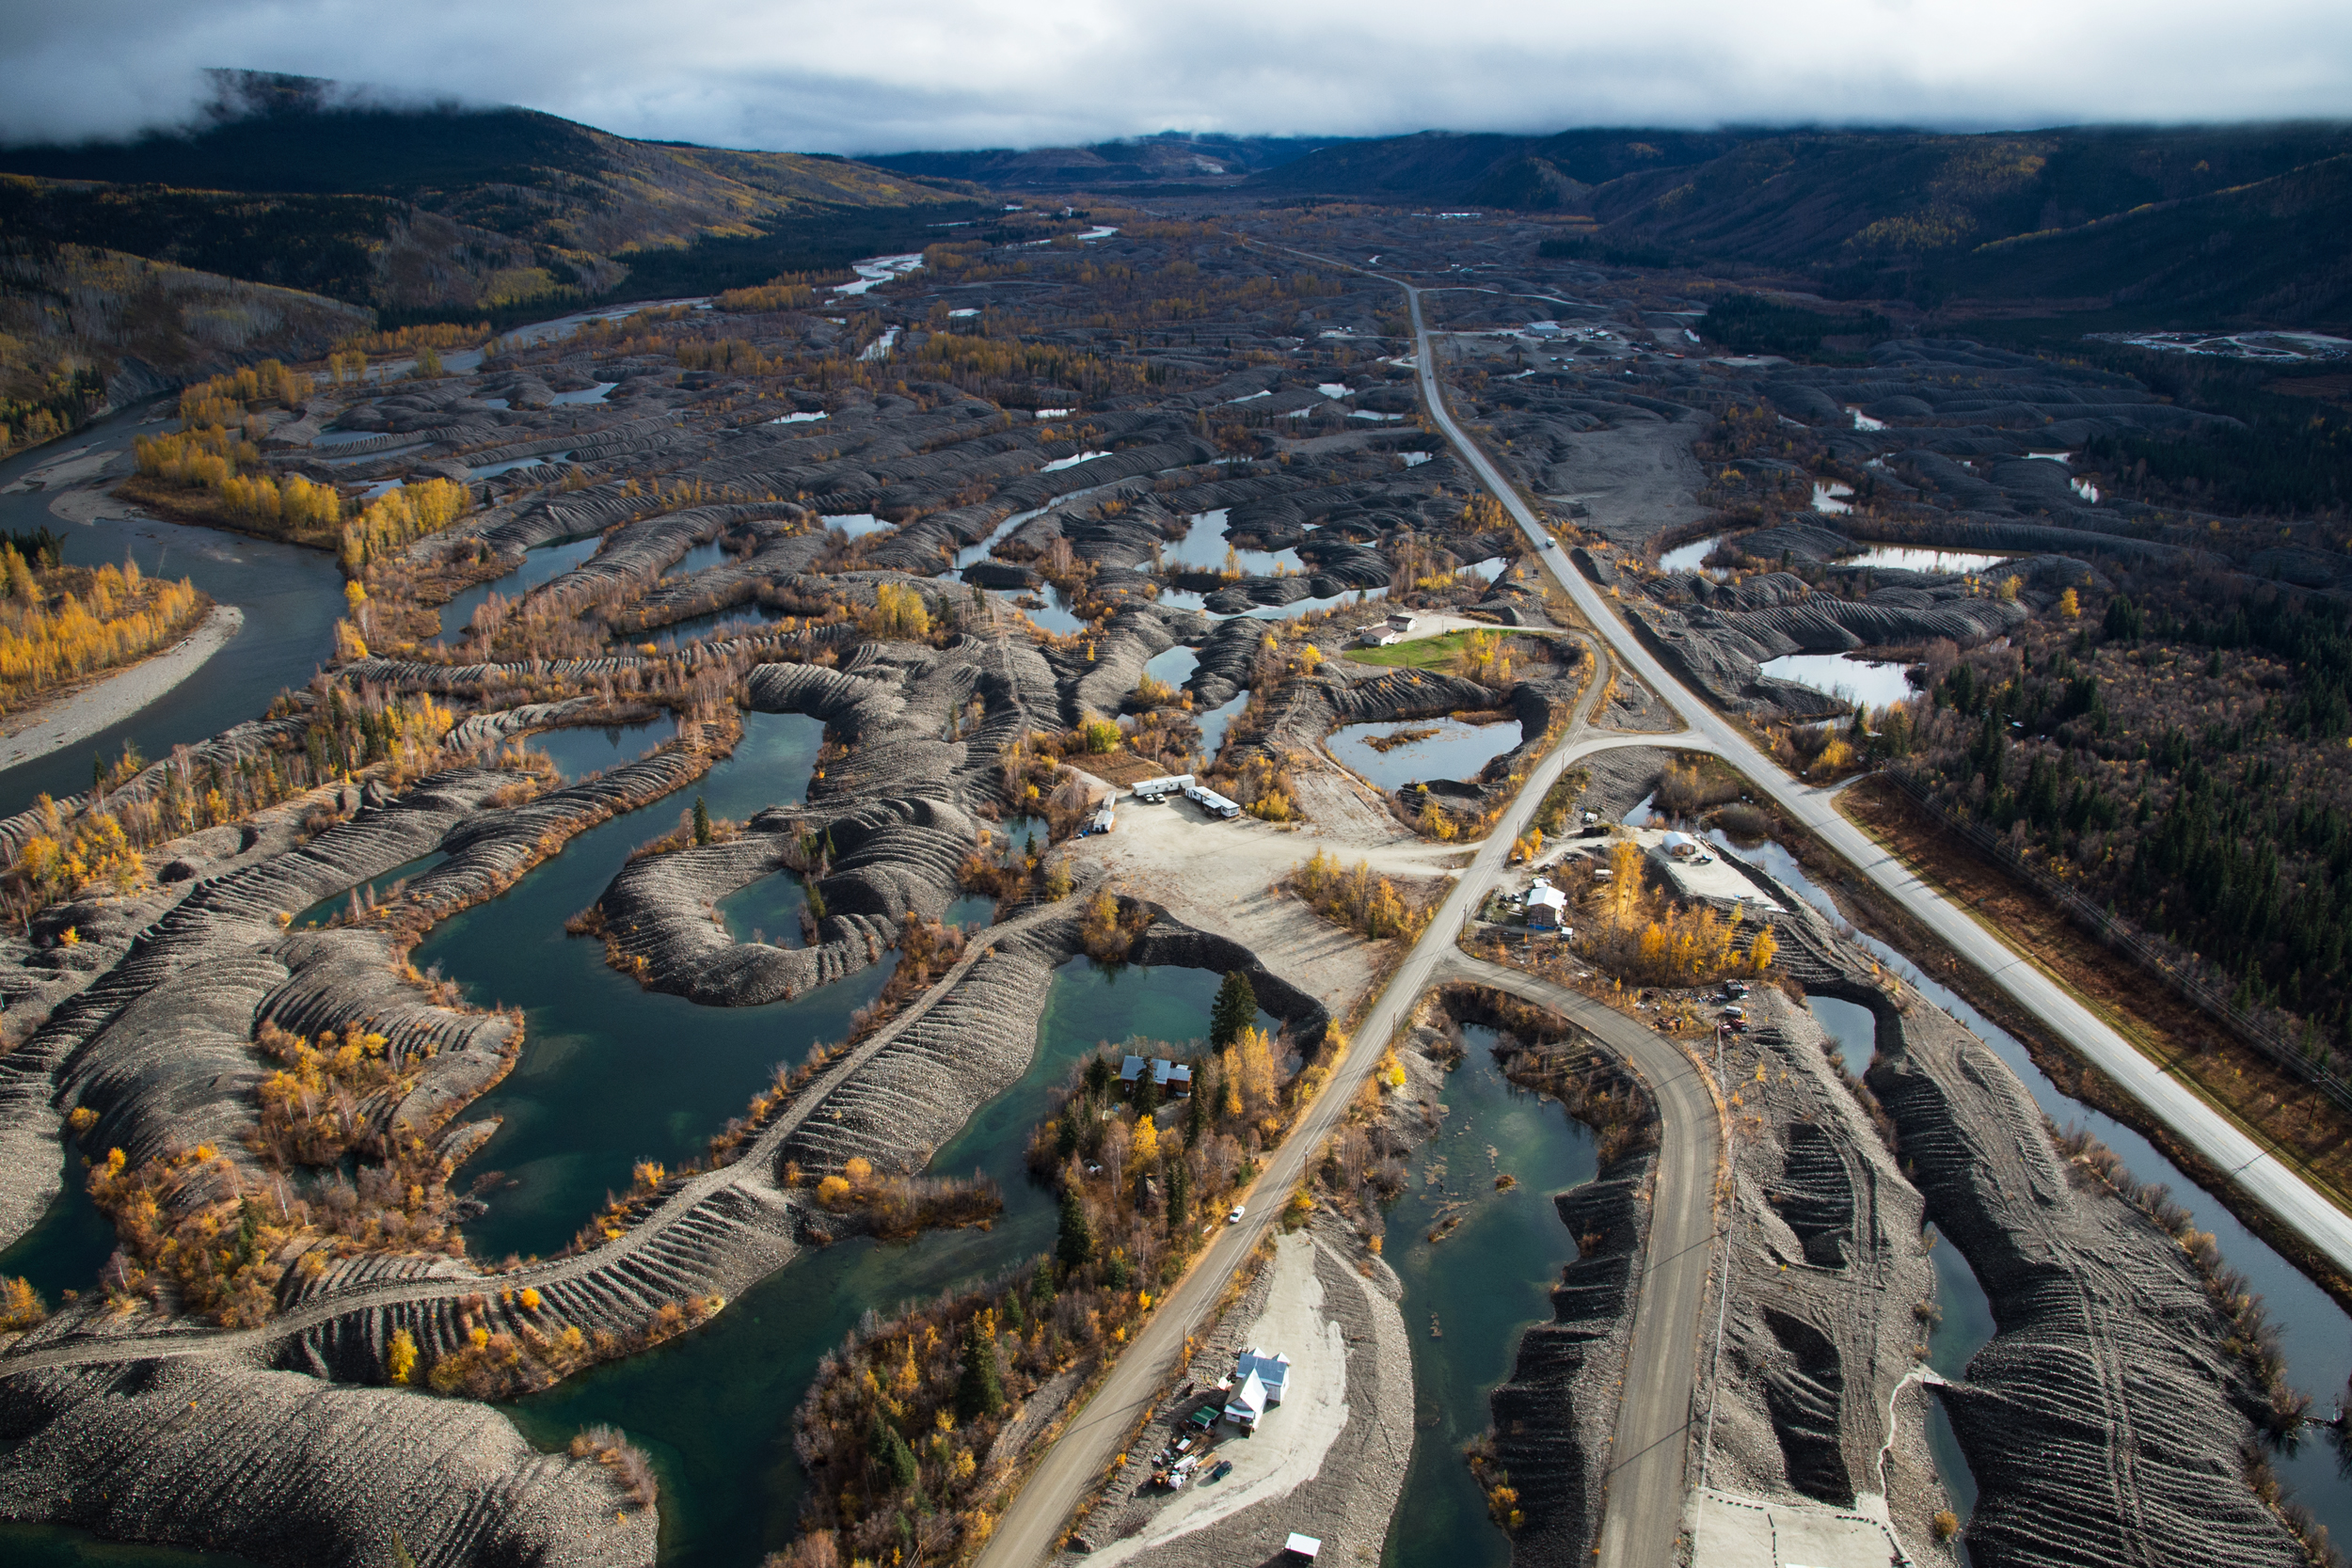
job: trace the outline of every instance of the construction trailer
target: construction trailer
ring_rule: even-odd
[[[1184,795],[1211,815],[1227,819],[1236,818],[1242,812],[1240,804],[1197,783],[1184,785]]]
[[[1195,783],[1195,775],[1187,773],[1180,775],[1158,777],[1143,781],[1135,785],[1131,793],[1136,800],[1154,804],[1169,796],[1188,790]]]

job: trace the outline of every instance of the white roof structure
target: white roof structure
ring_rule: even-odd
[[[1539,907],[1564,912],[1566,905],[1565,895],[1560,890],[1544,883],[1539,882],[1533,887],[1527,895],[1527,903],[1531,910]]]
[[[1266,1392],[1267,1404],[1279,1405],[1285,1397],[1291,1373],[1291,1363],[1287,1357],[1253,1347],[1240,1354],[1237,1362],[1235,1377],[1261,1382]]]
[[[1319,1538],[1310,1537],[1298,1532],[1290,1532],[1283,1548],[1286,1553],[1310,1560],[1316,1559],[1319,1553],[1321,1543]]]
[[[1253,1426],[1263,1415],[1268,1402],[1265,1384],[1253,1372],[1244,1380],[1228,1400],[1224,1413],[1227,1418],[1243,1426]]]
[[[1687,857],[1697,852],[1700,847],[1698,841],[1684,832],[1670,831],[1664,834],[1660,842],[1660,847],[1667,855],[1677,858]]]

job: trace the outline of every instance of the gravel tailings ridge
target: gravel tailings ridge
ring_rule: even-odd
[[[111,1537],[222,1549],[285,1564],[385,1564],[395,1533],[421,1568],[555,1563],[633,1568],[655,1560],[656,1513],[631,1504],[595,1460],[538,1453],[500,1413],[483,1406],[379,1389],[339,1388],[307,1376],[187,1361],[147,1362],[19,1375],[0,1384],[0,1515],[77,1525]]]
[[[405,1328],[432,1359],[460,1349],[474,1324],[501,1332],[643,1334],[670,1303],[736,1295],[797,1255],[804,1198],[779,1180],[787,1164],[813,1177],[862,1155],[886,1170],[914,1171],[998,1089],[1026,1070],[1054,969],[1073,953],[1084,898],[1031,909],[979,936],[966,958],[897,1019],[805,1088],[732,1164],[673,1182],[655,1210],[608,1244],[503,1275],[485,1275],[456,1259],[358,1259],[332,1268],[263,1329],[226,1334],[104,1318],[95,1300],[58,1316],[0,1361],[0,1433],[24,1442],[0,1459],[0,1502],[19,1517],[69,1520],[128,1538],[183,1540],[181,1517],[207,1520],[203,1542],[281,1561],[374,1563],[394,1527],[419,1562],[650,1562],[652,1518],[620,1499],[599,1465],[536,1454],[491,1410],[398,1389],[331,1385],[377,1381],[392,1334]],[[1145,961],[1234,958],[1224,940],[1160,922],[1147,938]],[[233,1492],[246,1500],[178,1513],[163,1500]],[[516,1300],[525,1285],[540,1291],[541,1307],[527,1314]],[[101,1495],[89,1476],[124,1476]],[[207,1419],[180,1420],[191,1399]],[[1295,1024],[1321,1019],[1311,1002]],[[1285,1001],[1267,975],[1270,1006]],[[432,1505],[405,1500],[430,1487]]]
[[[16,1517],[84,1523],[111,1536],[209,1544],[284,1562],[379,1564],[393,1528],[419,1563],[651,1563],[655,1515],[628,1503],[596,1463],[538,1454],[492,1409],[395,1388],[337,1386],[324,1377],[376,1381],[391,1334],[405,1327],[432,1357],[462,1345],[469,1323],[513,1332],[525,1313],[505,1291],[533,1285],[543,1297],[533,1328],[626,1334],[644,1329],[662,1306],[690,1297],[732,1296],[796,1256],[800,1198],[774,1181],[789,1148],[804,1165],[830,1166],[799,1134],[809,1122],[882,1100],[928,1041],[955,1040],[961,1081],[998,1085],[1025,1069],[1051,967],[1065,956],[1077,908],[1049,905],[983,935],[980,948],[896,1021],[807,1087],[733,1164],[675,1182],[652,1213],[603,1247],[492,1276],[442,1259],[421,1278],[380,1259],[332,1269],[280,1318],[253,1332],[164,1331],[105,1319],[94,1301],[54,1318],[0,1362],[0,1436],[16,1444],[0,1457],[0,1510]],[[921,1162],[900,1105],[878,1119],[852,1111],[839,1119],[901,1170]],[[1006,962],[1037,970],[1036,996],[1016,1011],[988,972],[1000,943],[1023,950]],[[966,1042],[992,1019],[1002,1048],[989,1073],[968,1072]]]
[[[1868,1081],[1897,1123],[1902,1149],[1937,1226],[1963,1253],[1990,1299],[2000,1331],[1943,1397],[1981,1493],[1966,1539],[1979,1568],[2058,1568],[2089,1562],[2122,1564],[2287,1565],[2304,1562],[2303,1552],[2246,1485],[2237,1456],[2253,1433],[2245,1410],[2255,1399],[2237,1362],[2219,1349],[2227,1332],[2179,1243],[2102,1188],[2078,1186],[2053,1148],[2039,1111],[1992,1052],[1935,1009],[1922,1005],[1879,1023],[1884,1054]]]

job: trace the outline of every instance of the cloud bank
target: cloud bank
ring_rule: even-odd
[[[888,7],[799,0],[414,1],[397,8],[342,0],[79,0],[0,9],[0,140],[80,140],[187,122],[207,96],[203,67],[241,67],[372,83],[395,95],[524,104],[627,135],[744,147],[845,152],[1067,144],[1169,129],[1252,134],[1371,135],[1423,129],[1543,131],[1580,125],[1876,123],[1977,129],[2094,122],[2342,118],[2352,105],[2352,8],[2333,0],[1813,0],[1769,8],[1745,0],[1687,0],[1677,7],[1459,0],[1441,7],[1380,0],[894,0]]]

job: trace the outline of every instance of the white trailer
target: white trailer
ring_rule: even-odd
[[[1188,791],[1195,782],[1195,775],[1187,774],[1161,777],[1146,780],[1134,786],[1132,794],[1138,800],[1155,803],[1173,794]]]
[[[1213,815],[1227,819],[1234,818],[1241,815],[1242,808],[1238,803],[1194,782],[1184,788],[1184,796]]]

